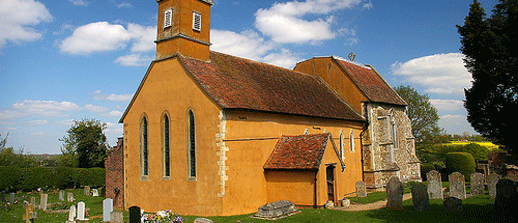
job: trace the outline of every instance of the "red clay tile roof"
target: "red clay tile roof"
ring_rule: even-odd
[[[322,80],[318,77],[271,65],[211,51],[210,62],[202,61],[182,56],[178,56],[186,68],[205,91],[222,107],[228,109],[245,109],[290,114],[360,121],[364,121],[363,117],[357,113]]]
[[[368,97],[370,101],[375,102],[379,102],[400,105],[407,105],[392,88],[377,73],[373,68],[353,63],[340,59],[334,58],[342,67],[349,75],[351,78],[364,94]]]
[[[295,169],[319,169],[323,157],[330,137],[330,133],[324,133],[322,134],[312,134],[296,136],[283,136],[277,143],[273,151],[263,167],[265,169],[280,169],[284,170]]]

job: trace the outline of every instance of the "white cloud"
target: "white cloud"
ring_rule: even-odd
[[[461,134],[465,132],[468,132],[473,134],[476,133],[475,131],[467,121],[465,115],[445,115],[441,116],[438,123],[440,127],[444,128],[448,134]]]
[[[112,111],[103,115],[103,116],[108,117],[120,117],[122,116],[122,112],[116,110],[112,110]]]
[[[27,122],[29,123],[29,124],[33,126],[35,126],[44,125],[48,123],[48,121],[46,120],[32,120]]]
[[[122,3],[117,3],[117,8],[130,8],[134,6],[130,3],[126,2],[120,2]]]
[[[68,1],[75,5],[82,6],[87,6],[88,4],[88,3],[82,0],[70,0]]]
[[[101,90],[98,90],[94,92],[93,100],[104,100],[122,102],[127,102],[132,99],[133,95],[134,94],[103,94]]]
[[[97,113],[101,113],[108,112],[110,109],[106,107],[98,106],[90,104],[88,104],[84,106],[85,110],[89,112]]]
[[[449,99],[430,99],[430,101],[435,108],[437,108],[438,111],[460,111],[464,109],[463,105],[463,101],[459,100]]]
[[[132,43],[131,52],[146,52],[154,50],[155,47],[154,40],[156,36],[156,27],[144,27],[137,24],[129,23],[127,29],[118,24],[111,24],[107,22],[95,22],[77,28],[73,31],[72,35],[63,40],[59,46],[61,51],[62,52],[77,55],[87,55],[92,53],[118,50],[123,49],[130,43]]]
[[[74,119],[69,119],[65,120],[61,120],[54,123],[61,126],[72,126],[74,123]]]
[[[212,50],[232,55],[246,58],[254,60],[258,60],[270,50],[274,49],[274,43],[268,42],[257,33],[251,30],[244,31],[240,33],[224,30],[216,30],[212,29],[211,32],[211,41],[213,44],[210,49]]]
[[[48,22],[52,20],[52,17],[45,5],[40,2],[32,0],[0,0],[0,48],[4,47],[7,42],[19,43],[25,41],[33,41],[42,38],[42,33],[31,27],[42,22]]]
[[[128,54],[130,55],[121,56],[117,58],[116,59],[114,62],[124,66],[131,66],[135,67],[142,66],[148,66],[151,62],[154,59],[150,57],[145,55],[137,54]]]
[[[19,112],[22,116],[29,115],[55,116],[65,116],[69,112],[78,111],[82,109],[76,104],[71,102],[66,101],[60,102],[52,101],[30,100],[23,100],[25,101],[15,103],[11,106],[15,109],[15,112]]]
[[[463,95],[463,89],[471,86],[471,75],[464,66],[463,55],[459,53],[450,53],[448,54],[437,54],[414,59],[403,63],[399,62],[395,62],[392,66],[393,74],[401,76],[408,82],[420,85],[426,88],[426,93],[450,94]]]
[[[283,3],[276,3],[271,7],[267,9],[259,9],[256,13],[255,27],[261,31],[263,35],[270,37],[274,42],[281,43],[312,43],[335,38],[337,34],[331,27],[334,19],[333,15],[312,20],[305,19],[304,16],[311,15],[327,15],[333,12],[354,7],[360,4],[362,0],[307,0],[303,2],[294,1]]]
[[[268,63],[292,69],[297,62],[301,60],[290,51],[286,49],[281,49],[281,53],[271,53],[265,56],[262,60]]]

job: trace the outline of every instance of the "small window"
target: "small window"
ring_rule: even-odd
[[[163,119],[163,172],[164,177],[170,177],[170,138],[169,129],[170,131],[169,122],[169,118],[167,114],[164,114]]]
[[[339,142],[340,156],[343,161],[345,159],[344,144],[344,134],[342,128],[340,131]]]
[[[172,25],[172,9],[169,9],[165,11],[164,18],[164,28],[171,27]]]
[[[141,123],[141,174],[143,178],[141,179],[145,179],[148,175],[148,122],[146,117],[143,117]]]
[[[193,12],[193,30],[197,31],[201,31],[201,13],[197,12]]]
[[[188,151],[189,175],[189,179],[191,180],[195,180],[196,176],[196,138],[195,140],[196,134],[195,117],[193,112],[191,109],[188,113],[188,133],[187,131],[188,137]]]
[[[354,134],[353,129],[351,129],[350,132],[350,137],[349,135],[350,141],[350,149],[351,153],[354,153],[355,151]]]

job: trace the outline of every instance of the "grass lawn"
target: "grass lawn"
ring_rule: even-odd
[[[302,209],[301,213],[282,219],[275,221],[269,221],[250,218],[251,214],[247,215],[224,217],[207,217],[215,222],[226,223],[233,223],[238,220],[242,222],[277,222],[281,223],[296,222],[385,222],[453,222],[457,223],[462,222],[488,222],[494,202],[494,200],[490,200],[488,195],[481,195],[463,200],[463,212],[448,212],[444,210],[443,204],[443,200],[430,200],[432,210],[429,211],[419,212],[413,210],[412,200],[403,201],[404,210],[396,211],[391,211],[383,209],[359,212],[351,212],[321,209]],[[19,193],[15,195],[20,203],[6,208],[4,204],[0,204],[0,222],[22,222],[23,208],[23,200],[29,201],[31,196],[36,197],[36,203],[39,204],[39,193]],[[102,203],[103,197],[94,197],[82,195],[83,189],[72,190],[76,200],[74,203],[77,207],[77,202],[82,201],[86,202],[86,207],[92,209],[87,213],[91,223],[102,222]],[[53,222],[62,223],[66,221],[68,217],[68,213],[55,214],[45,213],[38,209],[38,217],[34,222]],[[54,203],[58,202],[58,192],[49,192],[49,203]],[[193,222],[196,216],[183,216],[186,223]],[[128,213],[125,211],[125,220],[128,221]]]

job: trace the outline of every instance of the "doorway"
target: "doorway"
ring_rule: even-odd
[[[330,165],[326,167],[326,173],[327,189],[328,199],[329,201],[333,201],[333,203],[336,203],[335,195],[336,193],[335,189],[336,187],[335,167],[334,165]]]

